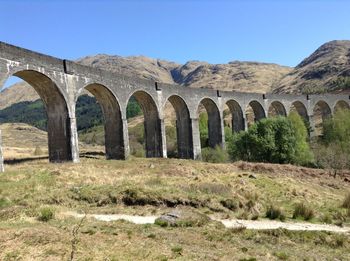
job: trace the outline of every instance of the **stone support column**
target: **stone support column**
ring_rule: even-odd
[[[191,121],[192,136],[193,148],[193,159],[196,160],[200,160],[201,158],[201,148],[200,137],[199,126],[199,122],[198,118],[192,118]]]

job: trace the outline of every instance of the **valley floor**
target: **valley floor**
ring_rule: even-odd
[[[286,217],[285,222],[302,222],[292,218],[294,205],[303,201],[316,215],[308,222],[320,224],[325,222],[348,227],[350,222],[345,209],[340,208],[345,196],[350,190],[350,184],[344,181],[344,177],[332,178],[325,171],[298,167],[288,165],[256,164],[241,162],[230,164],[213,164],[187,160],[167,159],[150,159],[134,158],[124,161],[107,161],[98,153],[87,153],[82,158],[81,163],[48,164],[47,159],[35,159],[27,157],[20,161],[8,161],[6,172],[0,175],[0,260],[70,260],[73,255],[73,260],[277,260],[350,260],[348,248],[350,244],[350,233],[335,233],[324,231],[290,231],[282,229],[253,230],[242,227],[227,228],[220,222],[212,220],[204,222],[185,222],[177,226],[164,226],[160,224],[136,224],[123,220],[105,222],[90,218],[78,218],[62,214],[70,211],[89,214],[123,214],[145,216],[159,216],[180,209],[193,217],[197,215],[219,219],[236,219],[268,221],[265,217],[266,209],[272,204],[282,209]],[[45,222],[42,217],[46,208],[55,214]]]

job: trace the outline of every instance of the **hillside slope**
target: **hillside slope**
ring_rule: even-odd
[[[248,92],[258,92],[263,93],[271,91],[271,89],[281,77],[291,71],[291,68],[274,64],[251,62],[231,62],[227,64],[210,64],[205,62],[191,61],[183,65],[163,60],[150,58],[143,56],[134,56],[126,57],[106,55],[99,54],[94,56],[87,56],[76,61],[81,64],[107,70],[165,83],[174,84],[197,88],[202,87],[224,90],[232,90]],[[28,84],[24,82],[20,82],[0,92],[0,109],[3,109],[15,103],[26,101],[34,101],[40,98],[33,88],[29,88]]]
[[[274,91],[276,93],[318,93],[331,92],[335,93],[342,92],[350,92],[350,41],[344,41],[333,41],[326,43],[320,47],[312,54],[301,62],[298,66],[284,77],[281,80],[277,85]]]

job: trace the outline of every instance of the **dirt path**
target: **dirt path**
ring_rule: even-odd
[[[255,220],[257,221],[249,220],[232,219],[230,220],[226,219],[222,220],[211,217],[212,220],[218,221],[222,223],[225,227],[230,228],[239,228],[244,227],[247,229],[257,230],[276,229],[283,228],[288,230],[301,231],[328,231],[338,233],[350,233],[350,227],[341,227],[333,225],[323,224],[316,224],[304,222],[284,222],[268,220]],[[158,217],[159,216],[139,216],[135,215],[113,214],[109,215],[93,214],[88,214],[87,217],[96,219],[96,220],[109,222],[119,220],[126,220],[133,223],[138,224],[153,224]],[[72,216],[78,218],[83,218],[85,214],[80,214],[76,212],[70,211],[68,212],[64,212],[62,216]]]

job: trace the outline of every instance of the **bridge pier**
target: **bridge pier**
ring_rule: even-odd
[[[166,136],[166,132],[164,119],[159,119],[160,130],[161,134],[161,142],[160,147],[161,145],[161,153],[160,157],[165,158],[167,158],[167,151]]]
[[[79,143],[78,139],[77,124],[76,119],[77,118],[74,117],[70,118],[70,125],[69,123],[70,130],[70,140],[72,160],[74,163],[78,163],[80,162],[79,153]]]
[[[192,149],[193,147],[192,155],[192,159],[196,160],[200,160],[201,158],[201,150],[200,135],[199,126],[199,122],[198,118],[191,118],[191,124],[192,134],[191,132],[192,138]]]
[[[128,130],[128,123],[126,118],[124,118],[122,119],[123,129],[123,135],[124,151],[124,159],[127,159],[129,157],[130,153],[129,139]]]

